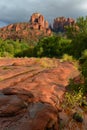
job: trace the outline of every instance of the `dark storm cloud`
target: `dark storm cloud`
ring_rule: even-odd
[[[6,24],[17,22],[28,21],[32,13],[37,12],[39,12],[44,15],[47,20],[52,21],[53,19],[54,18],[59,16],[72,17],[76,18],[77,17],[82,16],[86,16],[87,14],[86,15],[87,9],[87,0],[82,0],[84,1],[78,0],[60,0],[62,1],[58,0],[0,0],[0,21],[2,21],[2,23],[8,23]]]

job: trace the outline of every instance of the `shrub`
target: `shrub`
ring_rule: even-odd
[[[72,108],[70,109],[74,108],[78,106],[81,106],[84,99],[82,90],[80,89],[78,93],[75,92],[75,91],[71,93],[72,92],[66,92],[65,97],[63,103],[63,107],[64,109],[70,107],[68,108]]]
[[[71,61],[69,62],[75,61],[73,57],[73,56],[66,54],[65,53],[62,57],[62,60],[65,61]]]
[[[40,40],[37,44],[34,49],[35,55],[33,56],[42,57],[61,57],[64,53],[68,53],[70,49],[70,46],[71,40],[64,38],[60,36],[49,36],[51,37],[46,37]]]
[[[23,52],[24,50],[29,48],[29,45],[26,43],[21,41],[20,43],[17,39],[17,41],[9,40],[4,40],[0,39],[0,56],[3,57],[13,57],[19,53],[19,52]]]

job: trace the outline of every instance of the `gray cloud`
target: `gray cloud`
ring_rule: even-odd
[[[18,22],[28,21],[32,13],[37,12],[39,12],[45,16],[45,17],[48,21],[52,21],[55,17],[63,16],[67,17],[71,17],[76,18],[80,16],[86,16],[87,14],[86,15],[87,9],[87,0],[82,1],[80,0],[60,0],[62,1],[58,0],[0,0],[0,20],[1,22],[0,25],[4,25],[2,24],[1,23],[8,23],[6,24]]]

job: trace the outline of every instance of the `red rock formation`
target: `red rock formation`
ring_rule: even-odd
[[[40,14],[38,13],[34,13],[31,17],[30,22],[34,28],[34,25],[37,25],[36,29],[42,29],[40,30],[44,29],[44,30],[49,28],[49,25],[47,21],[45,21],[44,17]]]
[[[61,62],[57,59],[50,59],[44,58],[40,59],[30,58],[31,59],[25,58],[26,59],[20,58],[14,59],[0,59],[0,130],[49,130],[59,130],[59,114],[58,112],[60,108],[60,104],[63,98],[64,92],[65,94],[66,87],[68,84],[69,79],[72,78],[77,77],[79,74],[78,70],[73,66],[73,64],[66,62]]]
[[[63,27],[67,26],[71,26],[75,25],[75,20],[72,18],[59,17],[59,18],[54,19],[53,28],[54,31],[57,32],[64,32],[65,30],[65,28]]]
[[[16,28],[14,24],[10,24],[7,29],[7,30],[11,31],[14,31]]]
[[[31,39],[29,40],[33,39],[31,40],[37,39],[37,41],[40,34],[41,37],[41,35],[46,36],[52,35],[51,34],[51,30],[50,30],[48,22],[46,21],[45,20],[43,16],[44,15],[42,15],[38,13],[34,13],[31,17],[29,22],[25,23],[23,23],[11,24],[5,27],[1,28],[0,29],[0,37],[4,39],[14,39],[12,40],[20,39],[18,40],[24,39],[28,40]],[[37,34],[37,30],[38,32],[39,35],[38,35]],[[31,35],[32,33],[32,37]]]
[[[45,21],[44,23],[44,27],[47,28],[49,27],[48,21]]]

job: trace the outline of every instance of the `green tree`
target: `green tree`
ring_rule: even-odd
[[[87,16],[85,17],[81,17],[77,18],[77,19],[76,23],[79,28],[79,33],[87,33]]]
[[[18,41],[8,40],[4,40],[0,39],[0,56],[3,57],[13,57],[20,52],[21,52],[21,55],[23,51],[29,48],[29,45],[28,44],[24,42],[20,42],[17,40]]]
[[[74,56],[74,57],[78,59],[79,58],[81,57],[82,53],[86,48],[87,50],[87,17],[79,17],[77,20],[75,25],[70,27],[67,27],[67,37],[72,39],[71,48],[70,53],[69,54]]]
[[[37,44],[34,49],[34,55],[38,57],[46,57],[44,56],[49,57],[61,57],[63,54],[68,52],[70,48],[69,49],[71,41],[72,40],[69,40],[65,38],[58,36],[49,36],[51,37],[47,37],[40,40]]]

